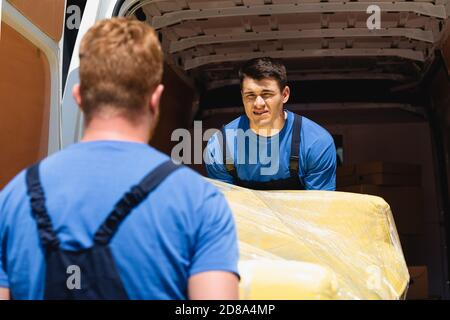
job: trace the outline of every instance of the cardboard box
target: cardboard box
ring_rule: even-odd
[[[359,182],[358,176],[354,175],[349,175],[351,176],[336,176],[336,186],[339,187],[343,187],[357,185]]]
[[[339,191],[349,192],[373,195],[381,197],[390,205],[398,232],[400,234],[412,235],[417,234],[422,234],[423,232],[424,217],[423,194],[422,189],[418,187],[397,187],[385,186],[367,185],[363,184],[361,185],[347,186],[338,188]]]
[[[344,165],[346,166],[341,166],[337,167],[336,172],[336,186],[340,187],[347,186],[355,185],[359,183],[359,180],[357,175],[356,174],[356,166],[354,165]]]
[[[359,184],[371,184],[385,186],[414,186],[419,187],[421,184],[421,169],[420,165],[412,164],[406,164],[383,162],[371,162],[356,165],[356,169],[355,170],[359,180]]]
[[[421,169],[420,165],[413,164],[395,163],[378,161],[374,162],[364,163],[356,165],[356,175],[367,175],[380,173],[383,174],[387,174],[410,175],[421,175]]]
[[[356,166],[354,165],[345,165],[341,166],[338,166],[336,169],[336,176],[339,177],[350,176],[354,176],[356,173]]]
[[[378,174],[359,175],[358,178],[359,184],[370,184],[382,186],[409,186],[420,187],[421,183],[421,176],[413,174],[411,175],[406,175],[383,173],[376,173]]]
[[[383,162],[379,161],[377,162],[372,162],[355,165],[347,165],[338,167],[336,171],[336,183],[337,187],[342,187],[360,184],[370,184],[380,186],[408,186],[421,187],[421,169],[420,165],[412,164],[406,164]]]
[[[410,282],[409,287],[406,298],[407,300],[411,300],[428,299],[428,272],[426,266],[409,266],[408,268],[410,276]]]

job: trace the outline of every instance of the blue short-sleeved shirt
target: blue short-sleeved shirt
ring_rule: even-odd
[[[190,169],[181,168],[170,175],[125,219],[110,244],[111,250],[127,293],[131,299],[187,299],[187,281],[190,276],[205,271],[225,271],[237,273],[238,250],[236,232],[232,214],[224,197],[214,186]],[[47,198],[46,205],[63,249],[76,250],[92,246],[94,234],[111,211],[116,202],[148,173],[170,158],[145,144],[115,141],[94,141],[75,144],[43,161],[40,167],[42,184]],[[36,223],[32,217],[25,181],[25,172],[21,172],[0,192],[0,287],[8,287],[14,299],[42,299],[44,294],[45,260],[38,236]]]
[[[294,116],[292,112],[286,111],[287,117],[284,127],[277,135],[267,138],[262,138],[249,129],[249,119],[244,115],[234,120],[225,126],[225,131],[227,135],[227,145],[232,157],[226,157],[232,160],[240,180],[266,182],[272,180],[284,179],[290,176],[289,166]],[[299,154],[299,177],[307,190],[335,190],[336,170],[336,151],[333,138],[324,128],[306,117],[302,117],[301,138]],[[209,177],[233,184],[233,178],[226,170],[223,164],[221,135],[215,134],[208,142],[207,149],[205,153],[206,168]],[[235,132],[241,128],[246,135],[244,139],[238,139]],[[246,141],[244,144],[238,141]]]

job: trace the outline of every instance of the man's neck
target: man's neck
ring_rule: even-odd
[[[150,138],[150,130],[146,124],[140,123],[133,124],[128,120],[121,117],[101,118],[96,118],[94,117],[86,127],[81,142],[86,142],[102,140],[113,140],[143,143],[147,144]]]

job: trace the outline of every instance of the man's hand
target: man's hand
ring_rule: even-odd
[[[10,293],[9,289],[5,288],[0,288],[0,300],[10,300]]]
[[[239,300],[239,280],[236,274],[230,272],[220,271],[210,271],[196,274],[188,279],[188,298],[191,300]]]

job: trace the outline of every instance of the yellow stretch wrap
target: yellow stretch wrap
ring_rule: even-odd
[[[255,191],[216,181],[209,180],[221,190],[227,199],[234,214],[238,234],[240,250],[241,298],[246,299],[399,299],[403,297],[409,283],[409,275],[391,211],[389,206],[381,197],[341,192],[317,191]]]

